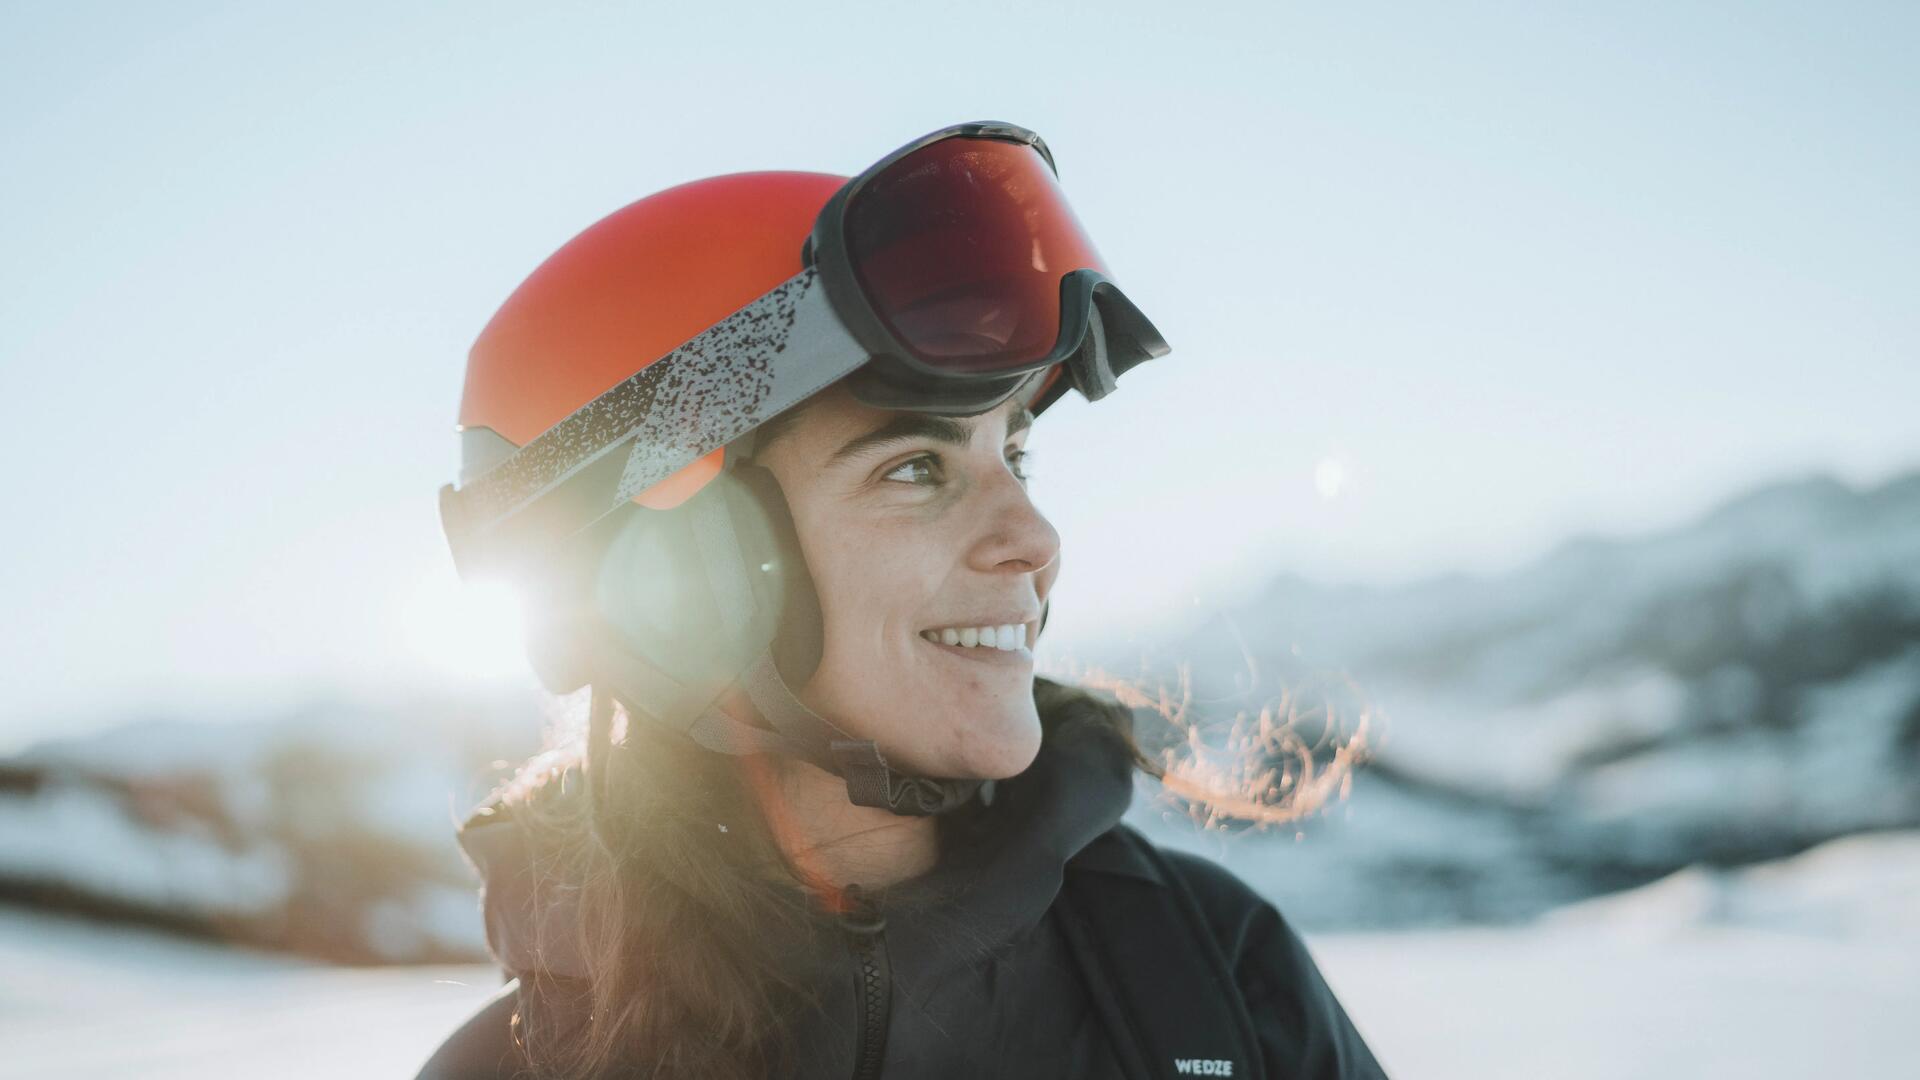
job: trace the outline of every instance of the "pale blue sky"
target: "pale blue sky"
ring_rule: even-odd
[[[1175,345],[1096,408],[1071,397],[1035,430],[1036,494],[1066,539],[1050,640],[1063,648],[1231,596],[1271,570],[1374,583],[1520,564],[1574,530],[1634,531],[1677,521],[1748,482],[1820,468],[1863,483],[1920,463],[1920,209],[1920,82],[1912,75],[1920,8],[1906,3],[1344,4],[667,5],[13,4],[0,7],[0,445],[10,466],[0,550],[0,746],[61,719],[134,708],[239,710],[332,687],[367,688],[460,678],[421,636],[449,577],[432,498],[455,465],[452,425],[465,351],[497,304],[549,252],[599,216],[654,190],[702,175],[761,167],[853,172],[912,136],[963,119],[1007,119],[1038,129],[1055,148],[1065,185],[1123,284]]]

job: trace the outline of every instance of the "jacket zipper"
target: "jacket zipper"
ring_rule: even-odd
[[[856,1015],[856,1045],[853,1080],[878,1080],[884,1060],[890,1004],[890,971],[884,937],[885,919],[866,902],[857,885],[848,887],[847,896],[852,907],[841,917],[848,934],[861,995]]]

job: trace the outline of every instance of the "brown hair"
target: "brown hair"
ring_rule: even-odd
[[[582,1080],[625,1068],[648,1075],[715,1079],[775,1076],[790,1066],[793,1026],[815,1004],[804,963],[816,935],[829,931],[832,920],[803,874],[783,856],[755,793],[768,768],[764,759],[729,757],[707,751],[680,734],[648,723],[631,723],[596,765],[600,807],[584,796],[584,730],[570,717],[558,748],[529,762],[496,796],[541,852],[542,896],[570,892],[580,915],[571,932],[587,971],[583,979],[525,971],[513,1026],[516,1041],[539,1080]],[[1091,724],[1124,741],[1142,767],[1158,772],[1133,746],[1131,710],[1085,689],[1036,676],[1033,693],[1047,740],[1069,727]],[[612,698],[595,691],[588,707],[606,719],[625,719]]]

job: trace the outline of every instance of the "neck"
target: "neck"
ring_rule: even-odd
[[[851,804],[843,779],[805,762],[782,759],[775,764],[768,783],[755,785],[761,793],[761,805],[778,844],[791,863],[813,882],[837,890],[853,884],[866,889],[880,888],[924,874],[933,868],[939,856],[936,822],[932,817],[899,816],[883,808]]]

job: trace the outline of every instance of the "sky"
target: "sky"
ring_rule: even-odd
[[[1920,7],[1902,3],[1006,4],[167,4],[0,4],[0,453],[9,463],[0,553],[0,746],[102,715],[242,711],[325,692],[524,680],[504,600],[458,587],[439,533],[434,494],[457,468],[454,420],[466,351],[499,303],[546,255],[601,216],[651,192],[703,175],[771,167],[851,174],[916,135],[963,120],[1009,119],[1047,138],[1075,207],[1124,287],[1174,345],[1096,406],[1071,394],[1041,418],[1030,443],[1034,497],[1063,535],[1062,569],[1043,651],[1156,630],[1254,590],[1271,573],[1386,585],[1442,572],[1499,573],[1578,533],[1630,534],[1681,522],[1747,485],[1823,470],[1863,485],[1920,465],[1920,203],[1920,83],[1911,73]]]

